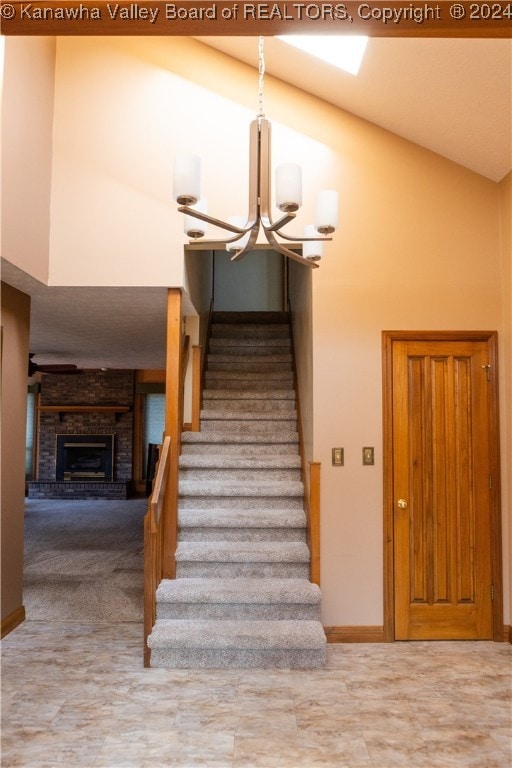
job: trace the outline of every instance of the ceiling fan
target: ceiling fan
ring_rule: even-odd
[[[32,358],[35,356],[35,353],[29,353],[28,370],[28,376],[30,377],[37,373],[62,374],[77,374],[83,371],[73,364],[38,364],[34,362]]]

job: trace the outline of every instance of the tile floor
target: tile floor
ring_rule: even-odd
[[[30,768],[157,768],[165,766],[227,768],[391,768],[398,765],[407,768],[511,768],[511,673],[512,645],[487,642],[460,642],[328,645],[328,667],[317,671],[258,670],[147,670],[142,667],[141,625],[133,622],[111,626],[27,621],[2,641],[2,766]]]

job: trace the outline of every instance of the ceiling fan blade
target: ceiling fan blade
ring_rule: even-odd
[[[81,372],[77,365],[73,364],[38,364],[33,361],[34,353],[29,354],[28,369],[28,375],[32,377],[35,373],[72,374],[76,374]]]
[[[67,373],[74,372],[78,371],[78,367],[73,364],[36,364],[37,369],[41,372],[54,373]]]

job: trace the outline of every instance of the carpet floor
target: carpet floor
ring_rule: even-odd
[[[123,501],[83,500],[43,500],[27,499],[25,511],[25,541],[24,602],[27,620],[91,623],[141,622],[143,618],[143,519],[147,506],[145,499]]]

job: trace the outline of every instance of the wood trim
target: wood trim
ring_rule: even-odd
[[[512,644],[512,626],[506,625],[504,625],[503,636],[504,641],[509,643]]]
[[[394,536],[393,513],[394,507],[393,486],[392,383],[392,347],[394,341],[487,341],[492,374],[490,381],[490,434],[499,435],[499,409],[497,344],[498,336],[497,331],[382,331],[383,414],[383,509],[384,530],[383,534],[384,558],[384,641],[392,642],[395,636],[394,617],[394,567],[393,554]],[[495,598],[493,602],[493,640],[500,642],[503,638],[503,585],[502,562],[501,500],[499,439],[493,439],[490,448],[490,472],[493,476],[495,492],[492,497],[491,520],[492,574]]]
[[[382,339],[383,385],[383,495],[384,551],[383,555],[384,577],[384,584],[383,607],[384,615],[383,638],[385,642],[393,642],[395,634],[394,615],[394,558],[393,509],[394,505],[393,492],[393,459],[392,410],[392,345],[393,339],[388,332],[383,332]]]
[[[157,369],[153,370],[147,369],[137,369],[135,372],[135,383],[138,384],[146,383],[147,384],[155,384],[153,383],[165,384],[165,370],[161,370]]]
[[[501,489],[499,423],[499,382],[498,359],[498,336],[497,331],[489,334],[488,342],[489,360],[491,374],[489,383],[490,391],[490,450],[491,464],[490,471],[493,481],[493,490],[491,500],[491,541],[492,581],[494,589],[493,612],[493,640],[498,641],[503,641],[503,589],[501,499]],[[495,434],[495,440],[491,436]]]
[[[35,428],[34,442],[33,473],[33,477],[35,481],[39,481],[39,468],[40,446],[40,413],[41,395],[39,391],[36,396],[36,411],[34,416]]]
[[[20,607],[4,618],[1,622],[1,637],[2,639],[22,623],[24,622],[25,618],[25,606],[20,606]]]
[[[320,587],[320,473],[321,463],[313,460],[310,464],[309,524],[310,556],[310,581]]]
[[[144,400],[144,396],[135,392],[134,396],[133,415],[133,433],[132,456],[132,473],[135,487],[139,492],[146,487],[142,477],[143,459],[143,449]]]
[[[180,375],[182,359],[182,299],[181,288],[168,288],[167,319],[166,376],[165,435],[170,436],[173,448],[169,464],[169,473],[163,513],[164,518],[163,549],[163,578],[175,579],[175,553],[177,542],[178,474],[179,470],[178,465],[181,448],[182,416],[180,406]]]
[[[385,642],[384,631],[384,626],[326,626],[324,629],[328,643],[380,643]]]

